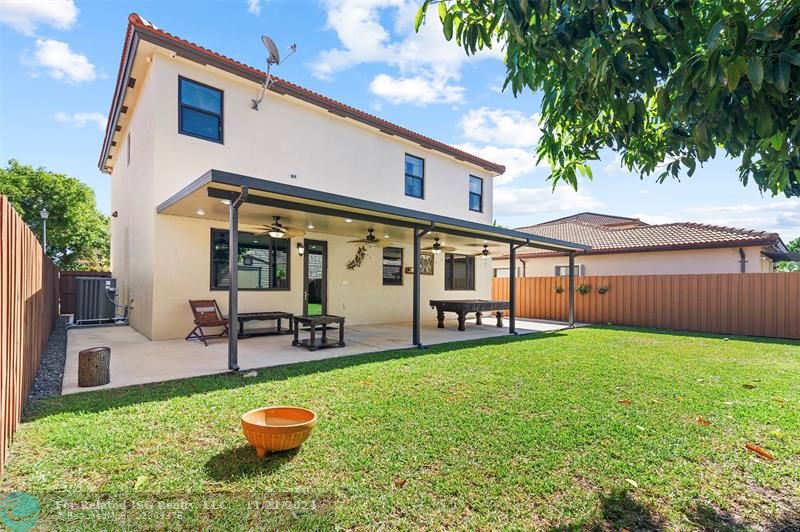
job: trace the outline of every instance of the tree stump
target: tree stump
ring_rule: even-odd
[[[96,347],[94,348],[86,349],[79,352],[78,383],[78,387],[88,387],[104,385],[110,383],[110,361],[111,351],[109,347]]]

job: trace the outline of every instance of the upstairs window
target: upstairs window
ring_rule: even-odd
[[[383,249],[383,285],[387,286],[402,285],[402,275],[403,249],[395,247],[387,247]]]
[[[475,257],[471,256],[452,254],[445,254],[445,290],[475,290]]]
[[[424,199],[424,160],[413,155],[405,154],[405,194],[407,196]]]
[[[289,239],[275,239],[266,235],[258,235],[251,233],[239,232],[238,264],[238,282],[240,290],[289,290]],[[229,285],[229,234],[227,229],[211,229],[211,290],[227,289]]]
[[[483,212],[483,179],[475,176],[469,176],[469,207],[470,211]]]
[[[223,91],[214,88],[179,76],[179,133],[221,143],[223,142]]]

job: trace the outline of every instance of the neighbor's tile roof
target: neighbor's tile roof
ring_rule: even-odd
[[[779,243],[780,239],[777,233],[773,233],[687,222],[650,225],[633,218],[627,218],[591,213],[581,213],[576,215],[516,229],[531,234],[564,240],[591,246],[587,254],[596,254],[622,252],[691,249],[748,245],[767,245]],[[518,252],[518,256],[540,256],[554,253],[541,250]]]
[[[419,143],[425,147],[447,154],[461,160],[474,164],[497,174],[505,173],[505,166],[492,162],[393,123],[272,75],[273,84],[271,90],[302,96],[303,99],[337,114],[362,122],[388,134],[397,136]],[[118,73],[116,88],[109,115],[106,131],[106,137],[98,166],[102,171],[105,167],[108,144],[113,136],[112,130],[114,118],[113,112],[117,99],[122,97],[124,88],[123,72],[128,59],[131,36],[134,30],[155,35],[173,43],[187,47],[196,52],[224,63],[251,75],[266,78],[265,72],[171,34],[159,28],[135,13],[131,13],[128,18],[129,22]]]

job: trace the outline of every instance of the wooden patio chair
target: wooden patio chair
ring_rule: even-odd
[[[216,300],[189,300],[189,304],[193,314],[195,327],[186,337],[186,340],[196,338],[202,341],[207,347],[207,339],[227,337],[229,333],[229,320],[223,317],[217,304]],[[224,327],[220,333],[211,335],[204,332],[203,327]]]

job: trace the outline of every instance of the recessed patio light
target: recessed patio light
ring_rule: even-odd
[[[308,229],[311,230],[315,228],[314,224],[312,223],[308,223],[307,226]]]
[[[196,209],[196,214],[202,216],[206,214],[204,210],[202,209],[198,209],[197,211]]]
[[[231,201],[228,199],[221,199],[220,202],[225,205],[230,205]]]
[[[347,223],[352,223],[353,221],[352,219],[346,218],[345,221]]]
[[[386,239],[390,238],[390,235],[388,234],[384,234],[384,238]]]

